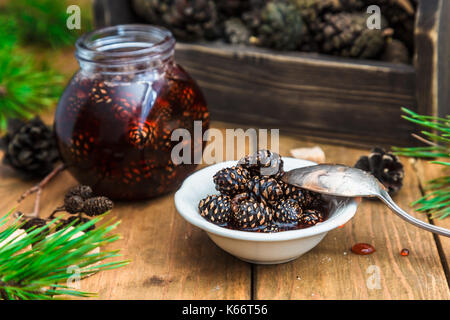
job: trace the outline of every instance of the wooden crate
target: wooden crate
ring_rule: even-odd
[[[367,147],[375,145],[407,145],[414,142],[410,134],[415,128],[411,123],[401,119],[400,107],[405,106],[420,113],[443,116],[449,114],[450,65],[450,24],[450,0],[428,0],[420,2],[416,20],[414,65],[393,64],[377,61],[340,58],[326,55],[297,52],[284,52],[252,47],[240,47],[218,43],[178,43],[176,49],[176,59],[196,80],[204,91],[213,119],[236,123],[246,126],[276,128],[296,134],[306,135],[346,144],[362,145]],[[133,12],[128,0],[94,0],[96,23],[100,26],[141,22]]]

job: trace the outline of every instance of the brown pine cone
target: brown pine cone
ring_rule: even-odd
[[[200,201],[198,206],[200,213],[200,215],[210,222],[220,225],[227,223],[229,220],[231,212],[231,200],[229,196],[223,195],[213,195],[205,198]]]
[[[27,122],[16,119],[9,120],[8,125],[8,129],[6,135],[1,139],[0,146],[5,151],[3,161],[4,164],[10,166],[28,178],[40,178],[45,176],[52,171],[54,163],[59,160],[59,155],[53,133],[51,129],[45,125],[39,117],[35,118]]]
[[[232,203],[231,207],[233,212],[231,216],[233,224],[237,226],[240,230],[249,230],[262,227],[266,225],[271,222],[273,217],[273,213],[272,209],[263,203],[258,202],[253,199],[246,193],[237,195],[232,199]]]
[[[271,205],[275,203],[282,198],[283,194],[283,190],[282,190],[281,186],[276,179],[272,178],[265,178],[257,176],[253,176],[248,183],[248,189],[250,193],[251,191],[252,196],[262,203]]]
[[[247,184],[250,178],[250,174],[248,170],[240,166],[237,166],[229,168],[225,168],[219,171],[214,175],[213,180],[215,184],[216,189],[223,194],[232,195],[244,192],[247,188]]]
[[[113,206],[114,206],[112,201],[106,197],[101,196],[99,197],[93,197],[88,199],[84,201],[83,210],[84,213],[89,216],[95,216],[103,214],[107,212],[108,211],[112,210]]]
[[[305,225],[312,226],[324,221],[324,217],[322,212],[320,210],[314,209],[309,209],[305,210],[301,218],[300,219],[300,223]]]
[[[402,186],[404,175],[403,166],[398,157],[392,154],[387,152],[383,148],[375,147],[368,156],[362,156],[355,165],[355,167],[371,173],[387,188],[390,193],[394,193],[400,190]]]
[[[274,216],[278,222],[287,223],[295,223],[299,221],[303,214],[303,210],[300,204],[297,200],[291,199],[283,199],[279,201],[274,209]]]
[[[239,160],[238,165],[242,166],[248,170],[252,176],[271,177],[278,179],[284,174],[284,163],[281,157],[278,153],[273,152],[269,150],[263,149],[251,155],[248,155]]]

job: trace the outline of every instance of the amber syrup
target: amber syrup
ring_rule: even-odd
[[[189,131],[193,140],[194,121],[202,121],[203,132],[209,127],[209,116],[204,98],[194,81],[179,67],[174,67],[173,72],[167,76],[156,81],[128,81],[122,78],[109,80],[74,77],[61,98],[55,117],[55,131],[61,155],[69,170],[80,183],[92,186],[95,192],[117,199],[143,199],[157,196],[174,190],[186,176],[195,169],[195,164],[174,164],[171,157],[171,150],[179,141],[171,141],[171,133],[178,128],[183,128]],[[191,145],[191,154],[194,155],[194,141],[182,141]]]

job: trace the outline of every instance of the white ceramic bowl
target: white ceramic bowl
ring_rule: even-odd
[[[357,204],[353,199],[337,198],[330,199],[333,205],[327,220],[314,226],[304,229],[285,231],[274,233],[262,233],[233,230],[221,227],[209,222],[199,215],[198,208],[199,201],[208,195],[217,194],[213,181],[213,176],[218,170],[235,165],[237,161],[229,161],[210,166],[195,172],[185,180],[175,195],[175,206],[182,217],[192,224],[205,231],[212,240],[221,248],[227,252],[245,261],[260,264],[277,264],[294,260],[313,248],[324,238],[327,232],[344,224],[352,218],[356,212]],[[312,162],[298,159],[283,157],[285,171],[305,166],[316,165]]]

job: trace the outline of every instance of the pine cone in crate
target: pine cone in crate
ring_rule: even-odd
[[[260,2],[256,2],[252,5],[252,9],[241,16],[243,20],[253,34],[252,43],[258,45],[279,50],[294,50],[300,45],[304,31],[302,18],[300,13],[294,5],[287,1],[269,1],[264,5]]]
[[[209,221],[216,224],[220,225],[228,222],[230,217],[231,209],[231,200],[229,196],[221,195],[213,195],[205,198],[200,201],[199,206],[200,215]]]
[[[368,156],[362,156],[355,165],[355,167],[371,173],[387,188],[390,193],[398,192],[402,186],[404,175],[403,165],[399,160],[397,156],[387,152],[381,148],[374,148]]]
[[[40,178],[46,175],[52,171],[54,163],[59,160],[59,155],[53,133],[51,129],[45,125],[39,117],[35,118],[27,122],[16,119],[10,120],[8,124],[8,130],[5,136],[2,138],[1,145],[5,152],[3,160],[3,163],[12,167],[25,176],[31,178]]]
[[[190,41],[202,39],[216,39],[221,33],[221,28],[218,19],[217,9],[213,0],[152,0],[148,1],[144,0],[133,0],[133,5],[136,12],[150,23],[162,25],[170,29],[176,38],[182,40]]]
[[[385,45],[387,37],[383,29],[368,29],[366,22],[367,18],[365,14],[351,13],[341,13],[337,14],[328,14],[323,17],[323,21],[319,24],[320,32],[315,35],[315,40],[319,44],[320,52],[347,57],[362,58],[376,58],[382,51]]]
[[[237,17],[245,11],[249,10],[250,6],[250,2],[248,0],[244,1],[240,0],[217,0],[215,1],[217,8],[218,12],[222,15],[227,18],[232,17]]]
[[[238,18],[229,18],[224,23],[224,35],[225,39],[228,43],[235,44],[248,44],[250,37],[250,32],[246,25]]]
[[[399,40],[395,39],[391,39],[387,42],[381,57],[382,60],[385,61],[393,63],[399,63],[408,64],[410,60],[409,55],[408,48]]]
[[[407,0],[403,1],[393,0],[364,0],[365,6],[374,5],[379,5],[381,13],[387,20],[390,27],[394,29],[394,37],[402,41],[407,46],[410,53],[412,54],[414,47],[414,36],[415,14],[419,0]]]

